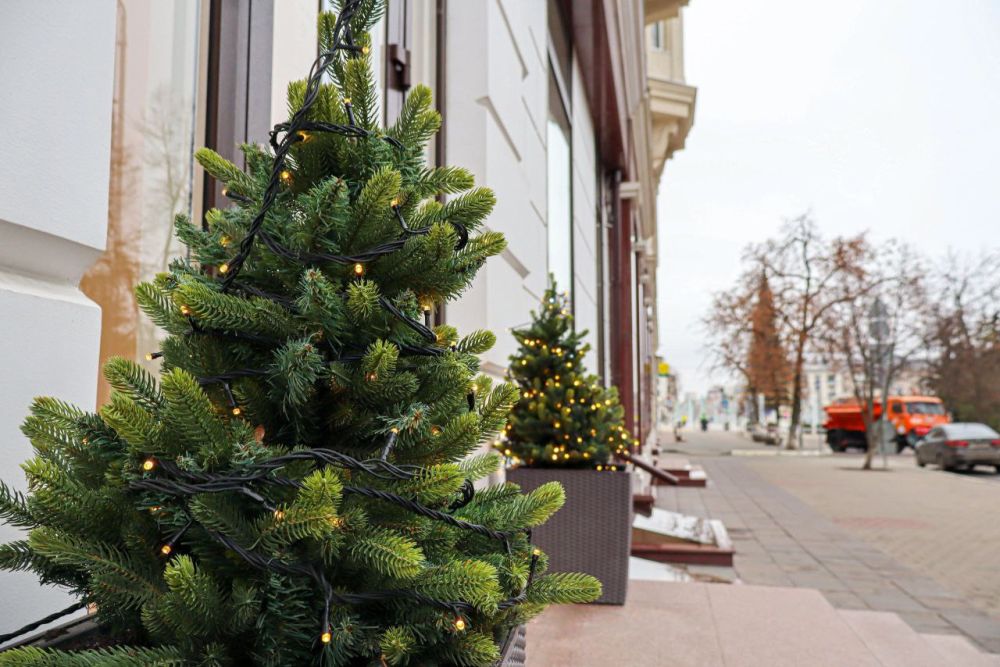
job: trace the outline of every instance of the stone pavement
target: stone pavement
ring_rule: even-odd
[[[986,650],[1000,653],[1000,624],[975,607],[961,594],[940,585],[929,575],[906,566],[877,547],[819,513],[790,492],[761,477],[745,459],[709,457],[690,460],[704,467],[711,482],[706,489],[659,487],[657,505],[666,509],[722,520],[728,528],[736,550],[735,571],[744,583],[819,589],[834,607],[895,612],[917,632],[939,634],[964,634]],[[839,471],[845,480],[840,496],[850,496],[850,486],[865,473]],[[784,457],[752,462],[754,468],[790,460]],[[871,479],[881,474],[882,484],[890,483],[888,473],[870,473]],[[787,464],[782,479],[795,471]],[[980,482],[998,490],[1000,486]]]

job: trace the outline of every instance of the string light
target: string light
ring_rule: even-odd
[[[273,513],[275,521],[280,521],[284,519],[285,515],[284,511],[280,509],[275,509]]]
[[[441,427],[437,425],[433,425],[430,430],[431,434],[435,437],[441,435],[442,431]]]
[[[181,314],[185,316],[190,316],[192,312],[188,305],[181,305],[179,309],[180,309]]]
[[[363,264],[359,263],[355,263],[353,267],[353,271],[354,275],[359,277],[365,275],[365,268]]]
[[[312,136],[309,132],[303,130],[299,130],[298,134],[303,144],[311,140]]]
[[[169,556],[172,552],[172,546],[169,544],[162,545],[160,550],[161,554],[165,556]]]
[[[163,356],[163,352],[157,351],[155,352],[149,352],[145,354],[145,359],[148,361],[152,361],[159,358]]]
[[[231,412],[233,416],[237,416],[241,415],[242,411],[240,407],[238,406],[234,406],[231,408]]]
[[[223,235],[220,239],[220,245],[223,247],[227,247],[231,244],[231,240],[229,236],[225,235]]]
[[[463,631],[466,629],[466,625],[465,621],[462,617],[458,617],[454,622],[454,628],[458,631]]]
[[[143,470],[148,472],[153,470],[156,466],[156,461],[154,457],[149,457],[143,462],[142,467]]]
[[[332,640],[332,633],[328,631],[324,631],[320,636],[321,642],[325,644],[329,644]]]
[[[373,382],[378,379],[378,377],[377,373],[373,372],[370,372],[366,373],[365,378],[368,382]]]
[[[283,183],[287,186],[291,185],[293,181],[293,177],[291,171],[285,169],[280,172],[280,178]]]
[[[220,274],[224,274],[228,272],[229,270],[229,265],[226,263],[221,263],[217,268],[217,269]]]

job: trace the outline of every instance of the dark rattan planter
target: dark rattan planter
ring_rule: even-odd
[[[500,662],[496,663],[497,667],[524,667],[526,660],[526,626],[520,625],[511,630],[504,645],[501,648],[501,657]]]
[[[66,650],[77,648],[91,648],[97,645],[109,645],[114,644],[90,616],[73,620],[4,647],[0,651],[18,646],[33,646],[39,648],[54,648]],[[501,659],[496,663],[496,667],[524,667],[526,660],[526,626],[520,625],[511,630],[501,648]]]
[[[549,481],[559,481],[566,490],[566,505],[544,524],[533,530],[532,539],[550,558],[549,571],[582,572],[596,576],[603,584],[603,595],[595,602],[606,604],[624,604],[627,595],[629,559],[631,547],[632,502],[631,474],[625,471],[609,472],[605,471],[546,468],[515,468],[507,471],[507,479],[528,492]]]

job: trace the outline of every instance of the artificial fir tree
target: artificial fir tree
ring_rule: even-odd
[[[503,437],[494,444],[513,462],[535,467],[602,468],[609,465],[612,452],[622,453],[632,444],[623,422],[623,410],[615,387],[605,388],[596,376],[586,373],[582,362],[591,347],[583,341],[588,331],[575,331],[565,294],[559,294],[552,277],[539,309],[533,312],[531,325],[512,331],[519,344],[519,350],[510,357],[509,377],[519,385],[520,396],[512,411]]]
[[[73,653],[28,648],[0,653],[0,664],[411,665],[489,665],[508,631],[550,604],[593,600],[601,586],[588,575],[544,574],[547,558],[531,545],[528,529],[545,521],[565,500],[558,484],[523,494],[511,484],[474,491],[472,483],[498,469],[499,456],[473,453],[503,425],[518,390],[478,375],[477,355],[493,345],[494,335],[484,330],[460,337],[453,328],[422,323],[427,310],[460,294],[486,259],[505,247],[502,235],[480,229],[494,198],[459,167],[425,168],[423,147],[440,125],[425,87],[411,89],[397,123],[383,131],[378,124],[367,31],[378,18],[380,2],[349,0],[338,17],[320,17],[321,54],[308,80],[289,86],[290,121],[275,128],[271,150],[245,145],[246,173],[207,149],[196,156],[236,205],[207,213],[205,229],[179,217],[176,232],[190,250],[191,261],[175,261],[168,272],[136,288],[140,306],[168,335],[157,353],[163,364],[158,380],[133,362],[114,358],[103,371],[116,392],[98,414],[89,414],[53,398],[37,399],[24,426],[37,455],[23,466],[30,484],[27,498],[0,484],[0,518],[30,530],[28,538],[0,546],[0,567],[35,571],[45,583],[63,586],[97,609],[98,619],[126,645]]]

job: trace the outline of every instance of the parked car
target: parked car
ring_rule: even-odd
[[[923,467],[929,463],[938,464],[943,470],[953,470],[959,468],[972,469],[977,465],[992,466],[1000,474],[1000,434],[985,424],[968,422],[958,422],[935,426],[916,446],[916,461],[918,466]]]

